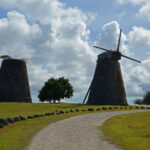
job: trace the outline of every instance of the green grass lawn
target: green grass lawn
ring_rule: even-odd
[[[77,115],[84,114],[90,112],[84,112],[78,111],[80,112],[66,113],[61,115],[47,116],[39,118],[35,118],[31,120],[22,121],[14,123],[15,124],[10,124],[1,129],[0,130],[0,150],[23,150],[29,143],[31,139],[39,130],[43,128],[47,125],[54,122],[70,117]],[[58,110],[68,110],[73,109],[73,110],[77,109],[81,110],[82,109],[95,108],[100,108],[102,107],[95,106],[91,106],[80,104],[67,104],[69,103],[62,104],[64,103],[56,104],[40,104],[20,103],[0,103],[0,118],[14,117],[22,115],[22,116],[27,117],[28,115],[43,114],[47,113],[48,112],[56,112],[56,108]]]
[[[138,113],[132,114],[122,115],[114,117],[106,121],[102,127],[100,127],[101,130],[104,134],[107,140],[108,140],[116,144],[122,148],[126,150],[150,150],[150,112],[141,112],[143,113]]]
[[[0,118],[14,117],[22,115],[22,116],[27,117],[28,115],[43,114],[47,113],[48,112],[56,112],[56,108],[58,110],[62,110],[79,109],[80,111],[79,112],[67,113],[59,115],[49,116],[42,117],[40,118],[35,118],[30,120],[22,121],[11,124],[9,124],[3,128],[0,129],[0,150],[23,150],[27,146],[34,135],[40,130],[49,124],[63,119],[77,115],[88,113],[98,112],[100,112],[95,109],[105,107],[109,108],[110,107],[115,108],[112,106],[91,106],[80,104],[70,104],[66,103],[54,104],[41,104],[21,103],[0,103]],[[118,106],[119,109],[105,110],[106,111],[128,110],[131,108],[129,107],[123,107]],[[86,111],[87,112],[82,112],[81,110],[83,109],[87,110],[89,108],[94,108],[94,111],[90,112]],[[132,110],[136,109],[132,106]],[[102,111],[103,110],[99,111],[102,112]]]

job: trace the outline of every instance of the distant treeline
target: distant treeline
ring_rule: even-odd
[[[144,99],[137,99],[133,102],[136,104],[141,105],[150,105],[150,91],[148,91],[143,98]]]

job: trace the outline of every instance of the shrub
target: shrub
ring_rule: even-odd
[[[100,111],[100,108],[97,108],[96,111]]]
[[[50,113],[45,113],[45,116],[50,116]]]
[[[27,119],[33,119],[35,117],[33,116],[28,116]]]
[[[143,104],[150,105],[150,91],[148,91],[145,95],[143,99]]]
[[[106,107],[102,107],[102,110],[107,110],[107,108]]]
[[[69,111],[65,111],[65,113],[69,113]]]
[[[4,124],[0,123],[0,128],[3,128],[4,126]]]
[[[19,116],[20,120],[26,120],[25,117],[21,116]]]
[[[88,111],[94,111],[94,109],[92,108],[88,108]]]
[[[81,111],[85,112],[87,110],[83,109]]]
[[[9,117],[7,119],[8,123],[14,123],[14,119]]]
[[[64,111],[60,110],[62,111],[59,111],[60,114],[64,114]]]
[[[137,99],[133,102],[136,104],[141,105],[143,104],[143,100],[141,99]]]
[[[116,107],[115,105],[114,109],[118,109],[117,105]]]
[[[14,117],[14,121],[16,122],[20,121],[20,118],[18,117]]]
[[[40,117],[40,115],[33,115],[34,118]]]
[[[8,123],[8,121],[6,119],[2,118],[0,118],[0,123],[4,125],[7,125]]]
[[[77,112],[79,112],[79,109],[74,110]]]
[[[54,112],[51,112],[51,115],[54,115]]]

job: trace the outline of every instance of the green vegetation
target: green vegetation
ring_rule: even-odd
[[[24,121],[16,122],[12,124],[9,124],[3,128],[0,129],[0,150],[23,150],[29,143],[32,137],[40,130],[49,124],[53,122],[77,115],[88,113],[92,113],[106,111],[118,111],[123,110],[121,111],[128,110],[141,109],[141,107],[129,106],[91,106],[80,104],[68,104],[70,103],[62,104],[64,103],[56,104],[41,104],[21,103],[0,103],[0,118],[14,117],[22,115],[22,116],[26,117],[30,115],[43,114],[50,112],[55,112],[55,115],[47,116],[36,118],[29,120]],[[69,111],[69,113],[59,114],[61,115],[56,115],[56,110]],[[142,109],[146,109],[143,106]],[[70,110],[74,110],[71,113]]]
[[[110,119],[106,121],[102,127],[100,127],[100,128],[106,137],[106,139],[111,141],[111,142],[115,143],[122,148],[126,150],[150,150],[150,112],[142,112],[144,113],[139,113],[123,115],[117,116]]]
[[[41,102],[47,101],[49,102],[54,101],[55,104],[56,100],[59,101],[62,99],[67,98],[71,98],[73,95],[73,88],[71,84],[69,83],[69,79],[65,79],[64,77],[61,77],[57,79],[53,78],[51,78],[46,82],[45,83],[41,90],[39,92],[38,98],[39,98]]]
[[[149,91],[144,95],[143,99],[137,99],[133,102],[136,104],[140,105],[147,104],[145,105],[150,105],[150,91]]]

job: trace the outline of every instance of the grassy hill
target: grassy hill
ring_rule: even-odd
[[[54,104],[41,104],[21,103],[0,103],[0,118],[14,117],[22,115],[22,116],[27,117],[28,115],[32,115],[39,114],[37,115],[44,114],[50,112],[55,112],[55,115],[47,116],[31,119],[27,119],[26,121],[22,121],[16,122],[12,124],[9,124],[3,128],[0,129],[0,150],[23,150],[29,143],[31,139],[36,133],[47,125],[54,122],[70,117],[77,115],[88,113],[99,112],[99,110],[96,109],[100,107],[100,111],[112,111],[122,110],[137,109],[135,106],[130,107],[130,106],[126,107],[120,106],[117,107],[117,109],[114,109],[114,106],[90,106],[81,104],[70,104],[66,103]],[[56,115],[56,110],[70,111],[68,112],[70,113],[65,113],[60,115]],[[88,111],[87,112],[88,108],[94,108],[94,111]],[[102,107],[104,107],[108,109],[106,110],[102,110]],[[74,111],[77,109],[81,110],[78,112]],[[71,108],[74,112],[70,112]],[[82,110],[86,110],[87,111],[82,111]]]
[[[114,117],[106,121],[102,127],[101,128],[101,129],[105,136],[107,140],[109,140],[114,143],[118,145],[123,149],[128,150],[150,150],[150,112],[142,112],[144,113],[139,113],[122,115]]]

